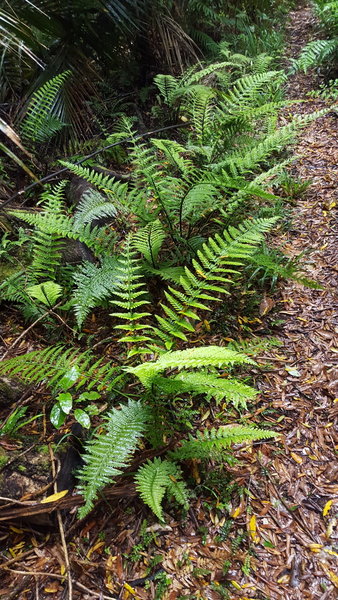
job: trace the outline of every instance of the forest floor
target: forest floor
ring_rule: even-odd
[[[324,286],[321,290],[306,288],[294,282],[284,282],[262,301],[256,336],[271,330],[281,345],[261,352],[257,360],[261,368],[252,373],[260,393],[249,417],[256,424],[264,423],[281,434],[277,442],[259,443],[236,450],[239,463],[228,469],[230,477],[226,478],[223,470],[213,472],[213,489],[199,485],[186,521],[167,515],[167,525],[159,525],[140,502],[131,497],[121,498],[109,507],[103,504],[83,522],[77,520],[75,509],[58,511],[57,519],[46,514],[21,520],[5,517],[2,506],[0,512],[0,538],[3,548],[1,570],[0,597],[9,600],[60,600],[71,597],[67,588],[65,547],[71,567],[74,600],[113,599],[128,600],[230,599],[245,600],[334,600],[338,587],[338,437],[337,433],[338,393],[337,246],[336,187],[338,165],[338,114],[329,113],[303,130],[294,151],[297,158],[290,167],[292,174],[311,183],[305,194],[291,208],[291,228],[279,231],[273,242],[292,258],[305,249],[309,251],[304,260],[307,275]],[[310,9],[302,7],[293,12],[288,27],[288,56],[296,57],[306,42],[316,37],[316,23]],[[315,75],[295,74],[288,83],[288,98],[303,98],[304,102],[286,108],[280,118],[286,121],[291,113],[306,113],[323,108],[326,102],[306,98],[306,92],[319,86]],[[0,450],[11,451],[11,442],[0,439]],[[212,424],[213,412],[203,415],[203,425]],[[194,466],[193,479],[199,484],[198,466]],[[22,515],[28,506],[22,502]],[[58,534],[60,527],[66,538]]]

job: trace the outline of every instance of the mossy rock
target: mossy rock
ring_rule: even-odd
[[[26,390],[27,386],[18,380],[5,377],[0,377],[0,407],[5,407],[13,404],[18,401]]]
[[[4,449],[0,446],[0,470],[2,470],[8,462],[9,458],[7,454]]]

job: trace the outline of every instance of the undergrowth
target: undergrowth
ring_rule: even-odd
[[[278,124],[279,110],[288,104],[283,98],[284,72],[276,66],[275,56],[266,55],[267,44],[256,48],[252,57],[220,47],[221,61],[207,65],[191,67],[180,76],[157,74],[154,80],[157,98],[151,114],[165,124],[175,119],[187,124],[176,138],[152,136],[147,142],[138,135],[133,118],[122,114],[106,141],[119,144],[115,157],[124,158],[125,177],[115,177],[105,170],[112,155],[104,154],[103,165],[60,160],[67,174],[57,183],[48,187],[35,207],[8,209],[9,218],[25,232],[26,255],[0,285],[1,301],[16,305],[31,324],[36,321],[45,326],[56,343],[50,347],[5,359],[0,365],[0,374],[49,387],[52,399],[51,422],[59,428],[75,419],[91,432],[83,454],[84,466],[78,475],[84,502],[78,514],[85,518],[106,485],[133,472],[137,491],[159,520],[164,521],[167,503],[173,500],[185,511],[189,508],[189,489],[184,474],[187,461],[231,461],[231,445],[274,437],[277,433],[242,422],[241,413],[258,395],[248,380],[247,369],[256,365],[249,347],[200,344],[200,331],[217,304],[225,307],[224,299],[251,286],[266,288],[282,276],[311,285],[302,275],[299,261],[290,261],[270,248],[264,237],[279,224],[281,208],[278,190],[283,190],[288,198],[305,193],[307,183],[294,181],[285,172],[287,149],[301,128],[326,111],[295,117],[285,125]],[[50,111],[69,73],[65,72],[40,88],[33,98],[21,131],[34,143],[53,137],[63,125],[61,116]],[[103,342],[99,352],[87,336],[88,324],[98,315],[110,324],[114,358],[109,358]],[[198,431],[191,422],[207,404],[218,408],[224,418]],[[81,180],[84,190],[77,202],[68,202],[72,182]],[[69,261],[70,243],[85,257]],[[140,465],[134,463],[143,448],[151,451]],[[240,425],[226,419],[228,410],[240,417]],[[231,318],[231,307],[224,318]],[[251,34],[246,30],[246,45]]]

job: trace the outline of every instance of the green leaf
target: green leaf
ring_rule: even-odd
[[[83,392],[77,399],[76,402],[80,402],[88,400],[93,401],[99,399],[101,396],[98,392],[94,391],[89,391],[91,392],[85,391],[87,392]]]
[[[67,414],[63,412],[63,411],[59,403],[56,403],[53,407],[50,414],[50,420],[53,425],[58,429],[59,428],[63,425],[67,416]]]
[[[58,383],[59,387],[66,391],[76,383],[80,375],[80,373],[79,369],[75,366],[70,369]]]
[[[64,413],[69,414],[72,408],[73,401],[72,396],[70,393],[60,393],[57,397],[57,401],[58,401],[61,408]]]
[[[90,418],[86,412],[84,410],[80,409],[75,409],[74,413],[74,417],[79,424],[81,425],[87,429],[91,428],[90,427]]]

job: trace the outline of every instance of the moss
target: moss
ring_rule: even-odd
[[[14,264],[10,262],[7,262],[3,261],[0,267],[0,282],[4,281],[9,277],[17,272],[18,272],[18,268],[17,264]]]
[[[48,455],[49,457],[49,450],[48,445],[42,445],[37,447],[37,452],[44,455]]]
[[[9,458],[6,452],[0,446],[0,469],[2,469],[7,463],[9,459]]]

